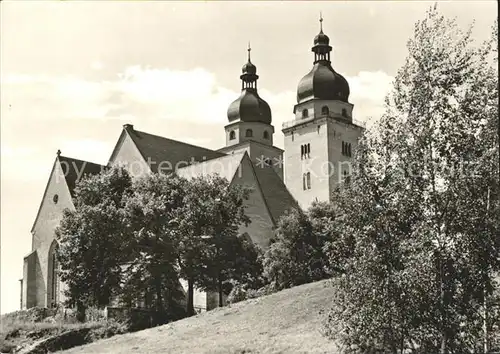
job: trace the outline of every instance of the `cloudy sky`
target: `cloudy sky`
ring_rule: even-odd
[[[124,123],[133,123],[136,129],[216,149],[223,146],[227,107],[238,95],[240,88],[239,74],[247,54],[247,42],[251,41],[253,61],[258,68],[260,95],[270,104],[276,129],[275,142],[282,148],[281,123],[292,118],[297,82],[311,69],[313,57],[310,48],[319,28],[318,13],[323,12],[325,33],[329,35],[333,48],[333,67],[347,78],[350,84],[355,118],[361,120],[375,119],[381,114],[383,99],[406,55],[406,42],[411,35],[415,23],[433,3],[410,1],[291,2],[285,1],[261,2],[70,2],[3,1],[1,6],[1,313],[18,310],[23,257],[31,251],[30,232],[57,150],[68,156],[106,164]],[[497,9],[496,1],[451,1],[438,4],[444,14],[455,17],[464,28],[475,19],[474,37],[481,41],[488,37]]]

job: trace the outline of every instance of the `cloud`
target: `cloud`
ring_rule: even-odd
[[[380,71],[371,72],[361,71],[355,76],[346,78],[349,83],[351,95],[350,96],[350,102],[355,104],[353,114],[354,118],[361,121],[366,122],[368,127],[379,119],[384,112],[384,100],[390,89],[391,89],[394,78],[384,72]]]
[[[238,97],[239,93],[221,86],[213,73],[201,68],[185,71],[135,66],[130,66],[110,81],[89,81],[72,77],[59,77],[16,75],[7,75],[2,81],[4,90],[3,99],[14,110],[23,110],[23,117],[32,116],[39,120],[68,119],[73,118],[110,120],[108,119],[131,120],[142,118],[164,120],[185,123],[226,123],[226,111],[229,104]],[[382,71],[372,72],[361,71],[358,75],[347,78],[351,88],[351,100],[356,106],[357,119],[366,120],[368,116],[379,116],[383,109],[383,101],[393,78]],[[260,94],[271,106],[275,123],[293,119],[292,109],[295,102],[295,91],[276,93],[261,88]]]

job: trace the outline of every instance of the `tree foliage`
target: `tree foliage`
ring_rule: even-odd
[[[393,90],[387,98],[386,111],[374,134],[366,134],[360,143],[356,158],[355,176],[351,184],[336,196],[341,211],[342,233],[352,235],[355,242],[354,252],[347,264],[345,275],[336,282],[337,300],[328,322],[329,331],[351,352],[367,352],[375,350],[394,352],[469,352],[488,347],[485,339],[495,324],[495,319],[487,316],[495,289],[494,276],[500,268],[500,219],[498,177],[498,79],[494,77],[486,56],[493,54],[489,47],[473,46],[470,29],[465,32],[460,31],[454,20],[445,19],[434,6],[428,12],[425,19],[416,23],[414,36],[408,43],[408,58],[396,77]]]
[[[330,205],[323,203],[318,203],[313,205],[307,213],[298,208],[292,209],[279,220],[275,238],[266,252],[263,259],[264,275],[275,289],[279,290],[329,277],[330,270],[341,271],[342,256],[341,243],[335,240],[335,212]],[[336,254],[329,263],[326,253]]]
[[[60,277],[67,287],[67,305],[76,306],[83,311],[88,306],[102,307],[109,304],[112,296],[119,292],[122,273],[119,265],[126,260],[122,257],[125,255],[123,246],[128,243],[129,236],[123,222],[125,216],[123,206],[123,199],[131,190],[131,180],[126,170],[119,168],[111,168],[98,175],[88,175],[80,181],[75,189],[74,210],[65,210],[60,225],[56,231],[56,238],[59,244],[58,257],[60,265]]]

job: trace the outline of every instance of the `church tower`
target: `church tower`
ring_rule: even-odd
[[[226,146],[218,150],[228,154],[238,152],[247,151],[253,162],[259,167],[271,166],[277,172],[281,179],[283,179],[283,150],[273,145],[274,126],[271,124],[272,118],[270,106],[259,95],[257,89],[257,84],[258,78],[256,66],[252,63],[250,55],[251,49],[249,44],[248,51],[248,58],[247,63],[243,65],[241,78],[241,94],[235,101],[230,104],[227,113],[229,124],[225,126],[226,138]]]
[[[308,208],[314,200],[329,201],[334,190],[339,184],[348,180],[352,168],[351,161],[358,139],[361,135],[363,128],[360,124],[356,124],[352,118],[353,105],[348,101],[350,91],[347,80],[332,68],[330,54],[332,48],[329,44],[329,37],[323,33],[322,20],[320,16],[320,32],[314,39],[312,50],[314,54],[313,69],[299,81],[297,92],[297,103],[294,107],[295,119],[283,124],[285,155],[285,183],[290,192],[297,200],[302,208]]]

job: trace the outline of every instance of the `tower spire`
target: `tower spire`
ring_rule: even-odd
[[[323,21],[322,13],[320,10],[320,16],[319,20],[320,24],[320,33],[323,33],[322,23]]]
[[[252,89],[257,90],[257,82],[258,76],[256,73],[257,68],[251,61],[251,46],[249,41],[247,50],[248,52],[248,59],[247,63],[243,65],[242,70],[242,75],[239,77],[242,81],[242,90],[247,89]]]

